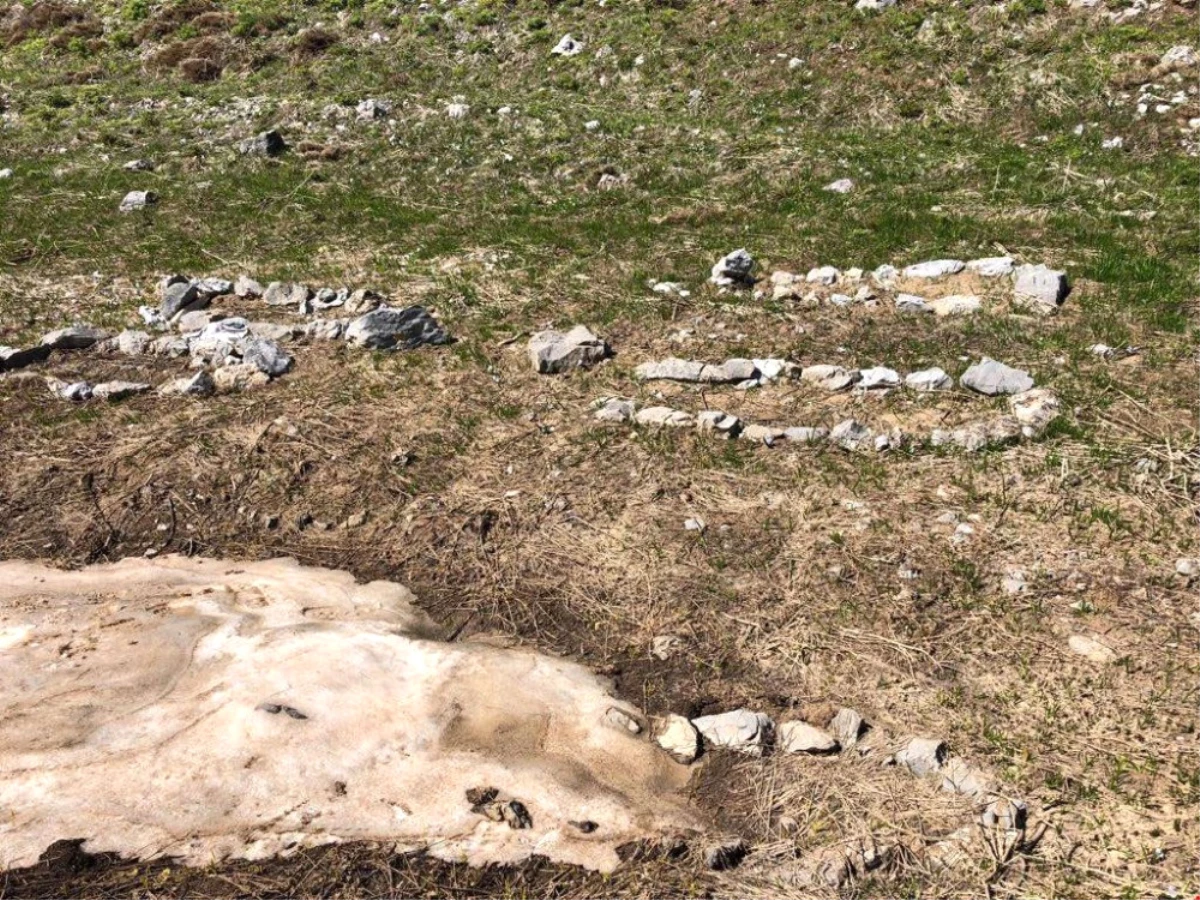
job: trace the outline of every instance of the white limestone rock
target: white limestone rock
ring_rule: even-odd
[[[770,745],[773,735],[773,723],[767,715],[743,709],[739,709],[730,712],[701,717],[691,721],[703,737],[707,746],[731,750],[753,756],[761,756]]]

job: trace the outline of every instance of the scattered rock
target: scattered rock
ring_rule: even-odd
[[[242,363],[218,367],[213,374],[213,380],[216,390],[221,393],[226,393],[246,390],[265,385],[270,382],[270,377],[263,371],[253,364]]]
[[[32,348],[22,349],[5,346],[0,346],[0,372],[14,370],[45,360],[49,357],[51,350],[50,346],[40,345]]]
[[[86,349],[109,337],[108,333],[100,329],[84,325],[82,326],[72,326],[50,332],[43,336],[40,343],[44,347],[54,350],[77,350]]]
[[[70,383],[62,381],[56,378],[46,378],[46,384],[50,392],[61,399],[76,402],[86,401],[92,397],[93,389],[89,383],[80,381]]]
[[[754,378],[758,373],[753,361],[745,359],[731,359],[719,364],[710,364],[673,358],[665,360],[645,363],[635,369],[635,377],[641,381],[658,380],[668,380],[714,384],[734,383]]]
[[[675,759],[682,764],[690,764],[698,757],[701,748],[699,731],[686,717],[672,714],[665,717],[660,724],[655,741]]]
[[[226,279],[214,277],[207,277],[196,281],[195,284],[197,290],[201,295],[211,299],[216,297],[229,295],[234,292],[234,283]]]
[[[169,322],[183,312],[203,307],[209,302],[209,297],[201,295],[196,285],[190,282],[173,282],[163,288],[159,311],[163,319]]]
[[[262,297],[264,293],[264,288],[259,282],[248,276],[240,275],[234,283],[233,289],[236,296],[243,298],[255,298]]]
[[[862,390],[898,388],[901,382],[899,373],[892,369],[884,367],[874,367],[859,370],[859,378],[855,386]]]
[[[962,260],[940,259],[917,263],[904,268],[902,273],[905,278],[935,279],[957,274],[965,269],[965,264]]]
[[[773,725],[769,717],[762,713],[757,713],[744,709],[697,718],[691,722],[703,736],[707,744],[713,747],[728,749],[754,756],[761,756],[772,740]]]
[[[712,266],[710,281],[714,284],[721,287],[751,287],[754,282],[752,272],[756,262],[746,249],[742,248],[731,252],[719,260]]]
[[[363,510],[348,517],[346,521],[342,524],[345,529],[352,529],[364,526],[368,520],[368,514]]]
[[[287,143],[279,132],[275,130],[269,130],[244,140],[239,145],[239,152],[244,155],[249,155],[273,157],[283,154],[287,149]]]
[[[743,440],[768,446],[773,446],[775,442],[784,439],[785,430],[781,428],[766,426],[759,424],[749,424],[742,429],[740,436]]]
[[[1022,593],[1026,590],[1027,586],[1026,576],[1024,571],[1017,569],[1008,571],[1002,578],[1001,583],[1001,588],[1004,593],[1010,595],[1014,595]]]
[[[359,289],[352,292],[343,304],[343,308],[346,313],[352,315],[361,315],[372,311],[383,305],[384,299],[380,294],[368,289]]]
[[[832,734],[843,748],[848,749],[856,745],[865,728],[865,723],[861,715],[855,709],[843,707],[839,709],[830,722],[828,728]]]
[[[1068,641],[1068,646],[1071,651],[1088,659],[1093,662],[1101,664],[1108,663],[1116,659],[1117,655],[1113,649],[1096,639],[1083,635],[1072,635]]]
[[[225,318],[225,314],[217,311],[201,310],[189,310],[178,315],[175,320],[176,325],[180,333],[185,335],[200,332],[208,326]]]
[[[806,275],[804,280],[808,283],[814,283],[829,286],[836,284],[841,274],[839,270],[832,266],[824,266],[811,269]]]
[[[930,738],[913,738],[907,745],[894,755],[895,763],[904,767],[917,776],[924,776],[939,771],[947,756],[948,748],[944,741]]]
[[[127,171],[151,171],[155,168],[155,164],[150,160],[138,158],[127,162],[123,164],[122,168]]]
[[[861,377],[861,372],[857,370],[848,370],[842,367],[833,365],[816,365],[803,368],[800,375],[802,381],[815,384],[831,392],[835,392],[847,390],[856,384]]]
[[[149,384],[124,381],[119,380],[99,383],[92,388],[91,395],[96,399],[111,401],[117,401],[149,391],[151,387]]]
[[[1187,577],[1194,577],[1200,574],[1200,558],[1178,558],[1175,564],[1175,570],[1177,574]]]
[[[920,392],[942,391],[951,389],[954,383],[952,378],[941,368],[934,367],[927,369],[913,372],[906,376],[905,384],[908,388]]]
[[[252,365],[267,375],[272,378],[281,376],[289,370],[293,362],[293,358],[274,341],[262,338],[255,338],[244,343],[242,350],[242,358],[244,363]]]
[[[848,419],[837,424],[830,432],[829,440],[846,450],[855,451],[870,449],[873,445],[874,434],[871,429],[853,419]]]
[[[618,707],[608,707],[604,717],[605,724],[634,735],[641,734],[642,726],[635,716]]]
[[[1048,313],[1056,311],[1070,292],[1070,285],[1067,275],[1064,271],[1054,270],[1042,265],[1023,265],[1016,269],[1014,275],[1014,300],[1017,304],[1039,312]]]
[[[928,301],[924,298],[912,294],[904,293],[899,293],[895,299],[895,303],[897,311],[907,313],[929,313],[933,311]]]
[[[944,762],[938,770],[942,780],[941,786],[943,790],[971,797],[979,797],[991,791],[991,779],[983,771],[972,766],[960,757],[951,757]]]
[[[662,406],[656,406],[643,409],[635,413],[634,420],[638,425],[650,425],[672,427],[692,427],[695,423],[693,416],[686,412]]]
[[[979,312],[982,308],[982,300],[976,295],[952,295],[934,299],[928,302],[929,308],[938,316],[953,316],[973,314]]]
[[[158,194],[152,191],[129,191],[122,200],[119,207],[120,212],[126,213],[142,209],[157,203],[159,199]]]
[[[542,374],[559,374],[581,368],[587,369],[611,355],[611,350],[608,344],[585,326],[578,325],[566,332],[551,330],[543,331],[531,336],[528,347],[529,357],[535,371]]]
[[[215,392],[216,386],[212,377],[207,371],[201,371],[191,376],[175,379],[166,383],[159,388],[160,393],[166,395],[177,395],[197,397],[209,397]]]
[[[683,522],[685,531],[700,533],[702,533],[706,530],[707,525],[703,519],[693,517],[687,519]]]
[[[1036,388],[1010,396],[1009,405],[1014,417],[1021,425],[1021,432],[1025,437],[1030,438],[1041,435],[1050,423],[1060,416],[1061,404],[1056,395],[1048,389]]]
[[[564,57],[570,57],[575,56],[583,52],[584,48],[583,42],[576,40],[568,33],[562,37],[558,43],[550,51],[552,55]]]
[[[697,424],[700,431],[711,433],[728,438],[735,438],[742,432],[742,422],[738,417],[716,410],[706,410],[699,413],[696,417]]]
[[[455,120],[461,120],[466,118],[470,111],[470,106],[462,102],[452,102],[446,106],[446,114],[448,118]]]
[[[675,635],[659,635],[652,640],[650,654],[656,658],[664,661],[672,657],[675,653],[682,645],[682,641]]]
[[[853,190],[855,185],[852,179],[847,178],[843,178],[830,183],[823,188],[826,191],[841,194],[848,194]]]
[[[358,119],[367,121],[383,119],[390,115],[392,110],[392,103],[376,99],[368,98],[358,103],[356,107],[356,114]]]
[[[1014,268],[1014,261],[1010,256],[1000,257],[984,258],[968,261],[965,266],[967,271],[986,278],[1004,277],[1010,275]]]
[[[797,753],[824,754],[837,752],[840,746],[837,740],[825,730],[801,721],[784,722],[779,726],[777,743],[782,752]]]
[[[828,437],[828,430],[820,427],[790,427],[784,429],[783,435],[784,439],[792,443],[813,443],[824,440]]]
[[[412,306],[401,309],[382,307],[352,321],[346,328],[345,339],[353,345],[371,349],[400,349],[409,350],[425,344],[440,345],[449,343],[450,336],[423,306]]]
[[[855,7],[856,10],[876,11],[894,6],[898,0],[857,0]]]
[[[1025,829],[1027,821],[1027,807],[1024,801],[999,798],[988,805],[980,817],[981,824],[989,828],[998,828],[1008,831],[1021,831]]]
[[[875,269],[872,273],[872,278],[878,283],[885,286],[895,281],[899,274],[897,269],[893,266],[889,264],[883,264]]]
[[[593,418],[598,421],[628,423],[633,417],[636,405],[632,401],[620,398],[604,398],[597,402]]]
[[[1032,377],[1025,371],[1013,368],[985,356],[980,362],[969,367],[960,378],[960,384],[977,392],[990,396],[1016,394],[1032,389],[1035,385]]]
[[[301,283],[271,282],[262,295],[264,302],[270,306],[290,306],[298,310],[302,308],[312,294],[309,287]]]

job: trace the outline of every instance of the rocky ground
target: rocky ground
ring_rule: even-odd
[[[73,567],[134,557],[291,558],[408,586],[445,639],[525,648],[583,663],[646,721],[641,735],[691,773],[683,793],[704,837],[627,845],[611,875],[534,858],[517,866],[475,868],[375,841],[310,848],[279,858],[191,865],[90,854],[69,842],[0,877],[0,896],[90,895],[977,896],[1184,896],[1199,880],[1200,746],[1195,728],[1198,608],[1195,200],[1200,178],[1196,6],[1177,3],[823,3],[264,2],[48,2],[17,3],[0,14],[0,556]]]

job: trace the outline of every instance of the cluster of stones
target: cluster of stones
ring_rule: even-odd
[[[601,398],[593,403],[593,418],[602,422],[629,423],[644,426],[697,429],[704,433],[727,439],[739,439],[769,446],[780,444],[809,444],[825,441],[848,451],[886,451],[925,442],[934,447],[953,446],[972,451],[1041,435],[1061,411],[1060,401],[1051,391],[1031,388],[1009,397],[1010,413],[952,429],[934,429],[926,435],[910,434],[899,428],[879,433],[855,419],[847,419],[828,429],[821,427],[784,427],[745,423],[737,416],[718,410],[705,410],[696,414],[660,405],[639,408],[634,400],[616,397]]]
[[[775,753],[833,756],[852,753],[863,759],[875,755],[884,766],[898,766],[918,777],[935,779],[943,790],[973,799],[980,810],[978,825],[1019,835],[1026,827],[1026,805],[1003,794],[993,776],[950,753],[945,740],[915,737],[902,743],[893,753],[880,752],[885,743],[856,710],[842,707],[823,725],[800,720],[775,723],[768,714],[744,709],[690,719],[679,715],[668,715],[654,723],[653,734],[659,746],[684,765],[692,763],[706,750],[730,751],[754,757]],[[883,863],[896,848],[870,843],[824,848],[799,861],[797,880],[807,884],[837,887]],[[930,862],[949,866],[977,826],[973,825],[955,832],[930,850]],[[724,868],[747,852],[744,843],[734,841],[717,846],[707,863],[715,868]],[[638,734],[642,725],[625,712],[609,709],[608,724]]]
[[[888,293],[896,310],[908,313],[925,313],[943,316],[972,314],[981,310],[984,302],[976,295],[955,295],[928,299],[917,294],[895,291],[900,281],[932,284],[962,274],[972,275],[981,279],[1011,282],[1013,303],[1024,309],[1043,314],[1055,312],[1070,293],[1070,283],[1066,273],[1043,265],[1019,265],[1009,256],[970,260],[942,259],[919,262],[899,270],[890,265],[883,265],[869,272],[860,268],[839,269],[828,265],[814,268],[802,275],[778,270],[770,276],[773,300],[798,301],[812,305],[879,307]],[[744,248],[726,255],[713,266],[710,282],[721,288],[753,287],[755,260]]]
[[[219,278],[191,279],[174,274],[161,281],[159,306],[139,308],[148,330],[128,329],[114,336],[89,326],[76,326],[47,334],[37,346],[23,350],[0,346],[0,371],[18,368],[45,360],[54,349],[94,349],[99,352],[191,359],[196,373],[158,386],[161,393],[203,396],[261,386],[290,371],[294,359],[278,342],[298,339],[339,340],[367,349],[398,350],[449,343],[450,336],[422,306],[392,308],[374,291],[323,288],[315,291],[302,284],[274,282],[265,287],[244,276],[235,282]],[[288,324],[250,320],[211,309],[213,302],[225,296],[259,299],[269,307],[288,307],[307,317],[332,308],[353,314],[342,318],[315,318],[304,323]],[[55,396],[77,401],[95,398],[117,399],[149,390],[151,385],[120,382],[92,385],[85,382],[66,383],[52,377],[46,380]]]

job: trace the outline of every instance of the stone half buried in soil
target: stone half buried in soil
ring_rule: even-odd
[[[612,726],[610,710],[622,707],[591,672],[568,661],[523,650],[442,641],[405,588],[388,582],[357,583],[349,573],[302,567],[290,560],[236,562],[164,556],[66,572],[28,562],[0,563],[0,700],[7,712],[0,734],[0,869],[29,865],[56,839],[84,838],[84,850],[143,858],[170,856],[198,865],[233,857],[254,859],[337,841],[376,841],[472,864],[514,863],[535,855],[601,870],[614,869],[622,843],[657,839],[700,827],[681,795],[689,771],[656,744],[649,732]],[[494,822],[485,805],[466,799],[485,785],[511,812]],[[64,664],[62,647],[86,648]]]
[[[399,309],[384,306],[374,310],[350,322],[345,331],[345,339],[353,345],[371,349],[413,349],[424,344],[438,345],[450,343],[450,336],[423,306],[412,306]]]

